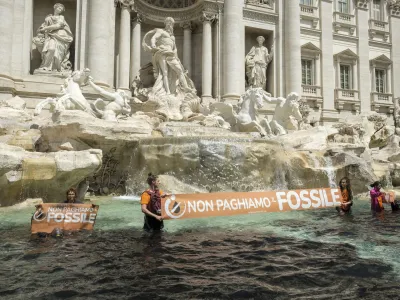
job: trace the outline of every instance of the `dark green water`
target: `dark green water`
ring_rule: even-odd
[[[144,235],[141,229],[143,218],[138,201],[105,199],[98,202],[100,209],[94,232],[77,233],[58,239],[51,238],[39,239],[30,236],[30,219],[33,209],[0,209],[0,299],[336,299],[400,299],[400,214],[387,210],[384,217],[372,216],[367,201],[356,201],[352,216],[338,216],[335,210],[328,209],[303,212],[276,213],[205,219],[165,221],[166,233],[150,236]]]

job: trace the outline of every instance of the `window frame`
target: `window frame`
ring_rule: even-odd
[[[352,71],[353,73],[353,67],[352,65],[348,63],[344,63],[340,62],[339,67],[339,88],[343,90],[353,90],[353,76]],[[342,67],[344,67],[348,68],[348,88],[345,88],[345,81],[342,82]],[[342,84],[343,82],[343,86]]]
[[[387,90],[387,69],[381,68],[375,68],[374,81],[375,79],[375,90],[374,92],[382,94],[385,94]],[[381,73],[380,72],[382,73],[382,78],[380,78],[382,85],[378,84],[378,78],[377,73]],[[378,88],[382,88],[382,92],[380,89]]]
[[[300,0],[300,4],[306,6],[314,6],[314,0]],[[304,3],[304,2],[308,2],[309,3]]]
[[[337,0],[336,3],[337,7],[336,11],[340,13],[346,14],[350,14],[351,6],[350,8],[351,1],[349,0]],[[347,8],[347,11],[341,11],[342,6],[341,3],[345,3]]]
[[[301,62],[302,80],[302,85],[307,85],[314,86],[315,84],[315,59],[314,59],[307,57],[301,57]],[[303,82],[303,62],[309,62],[310,64],[310,76],[309,74],[310,83],[311,84],[307,83],[307,74],[305,78],[306,83]]]

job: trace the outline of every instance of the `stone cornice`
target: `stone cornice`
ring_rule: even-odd
[[[274,13],[270,13],[262,12],[246,9],[244,9],[243,14],[243,18],[249,20],[261,22],[266,23],[275,24],[277,23],[279,18],[278,14]]]
[[[322,33],[321,34],[321,30],[317,29],[302,27],[300,29],[301,34],[316,36],[320,37]]]

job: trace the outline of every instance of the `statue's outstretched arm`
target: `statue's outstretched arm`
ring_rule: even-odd
[[[276,103],[278,100],[278,98],[272,97],[271,94],[265,92],[263,95],[263,100],[264,100],[271,103]]]
[[[152,36],[151,41],[151,47],[154,48],[156,47],[156,43],[158,38],[162,36],[161,35],[160,31],[156,31],[154,35]]]
[[[110,100],[114,100],[115,97],[114,97],[113,93],[108,92],[102,88],[96,85],[90,77],[88,83],[89,81],[90,86],[103,96],[108,99]]]

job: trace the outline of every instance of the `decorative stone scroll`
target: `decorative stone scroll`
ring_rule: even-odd
[[[216,13],[208,12],[204,11],[201,16],[200,19],[201,22],[209,22],[211,23],[217,20],[218,19],[218,15]]]
[[[116,7],[119,7],[128,9],[132,9],[134,5],[135,0],[114,0],[114,3]]]
[[[368,9],[368,5],[371,0],[358,0],[357,3],[357,7],[360,8],[364,9]]]
[[[391,15],[396,16],[400,16],[400,0],[387,0],[387,4],[389,8]]]

